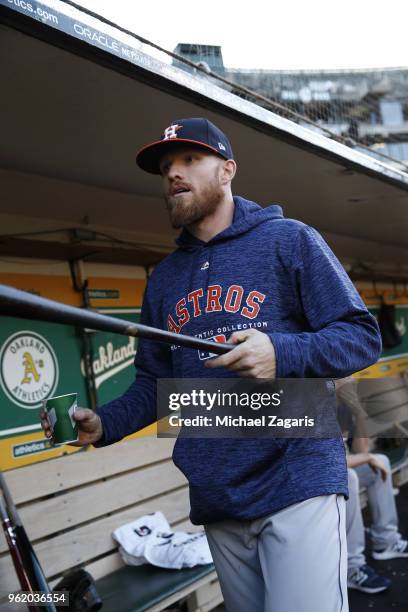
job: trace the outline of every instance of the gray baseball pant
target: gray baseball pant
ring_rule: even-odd
[[[359,492],[359,487],[367,487],[368,502],[372,519],[372,525],[370,529],[370,533],[374,549],[380,550],[391,546],[402,537],[398,530],[398,519],[395,501],[392,489],[392,479],[390,473],[384,482],[379,472],[375,473],[367,464],[348,470],[349,499],[346,504],[346,524],[348,555],[348,572],[350,576],[355,569],[360,567],[367,562],[364,554],[365,544],[365,538],[364,527],[360,505]],[[386,455],[377,454],[377,456],[391,472],[390,462]]]
[[[241,521],[229,520],[205,525],[205,529],[223,594],[226,607],[229,612],[348,612],[347,583],[347,550],[345,524],[345,498],[339,494],[314,497],[293,505],[266,517],[251,521]]]

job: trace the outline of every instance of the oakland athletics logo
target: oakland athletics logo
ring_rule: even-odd
[[[29,331],[23,331],[14,334],[5,341],[0,352],[0,382],[5,393],[12,402],[24,408],[37,408],[41,406],[43,400],[52,395],[58,383],[58,363],[54,352],[50,344],[39,334]]]

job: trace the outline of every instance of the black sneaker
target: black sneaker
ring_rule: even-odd
[[[348,579],[348,587],[354,589],[367,593],[373,594],[381,592],[389,588],[391,584],[391,580],[377,574],[374,569],[367,565],[363,565],[352,573]]]

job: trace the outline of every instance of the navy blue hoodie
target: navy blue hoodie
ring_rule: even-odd
[[[178,249],[156,267],[147,286],[142,310],[141,323],[204,338],[224,335],[226,340],[233,331],[254,327],[267,334],[274,345],[277,362],[277,377],[343,377],[367,367],[379,358],[381,343],[377,322],[368,311],[341,265],[316,230],[296,220],[284,219],[281,207],[274,205],[265,208],[239,197],[234,197],[235,211],[232,225],[205,244],[184,229],[178,240]],[[228,519],[253,520],[314,496],[329,494],[348,494],[345,455],[342,439],[279,438],[245,439],[202,439],[178,438],[172,458],[190,482],[191,522],[199,524]],[[163,378],[235,377],[234,373],[223,370],[209,370],[204,367],[206,355],[196,350],[179,348],[175,350],[164,344],[140,339],[135,362],[137,370],[136,380],[123,396],[97,409],[103,423],[104,437],[96,446],[110,444],[156,421],[156,379]]]

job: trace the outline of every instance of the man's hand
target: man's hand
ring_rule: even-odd
[[[73,415],[74,420],[78,421],[79,435],[79,441],[70,443],[69,445],[74,446],[85,446],[97,442],[103,436],[103,429],[100,417],[92,410],[85,408],[78,408]],[[52,439],[52,433],[46,412],[43,410],[40,411],[41,425],[46,437]]]
[[[266,334],[254,329],[250,329],[244,331],[234,332],[228,340],[228,342],[239,345],[227,353],[223,355],[205,362],[206,368],[214,368],[223,367],[230,371],[237,372],[239,376],[243,377],[273,379],[276,377],[276,360],[275,351],[272,342]]]
[[[372,470],[376,473],[379,471],[381,475],[382,480],[384,481],[386,480],[389,473],[389,471],[385,465],[374,455],[369,454],[369,457],[368,464]]]

